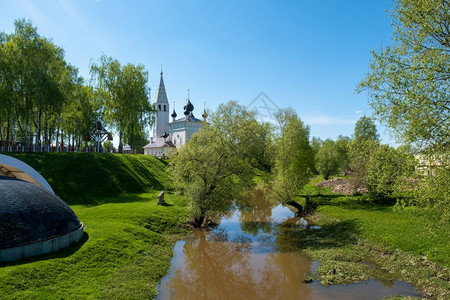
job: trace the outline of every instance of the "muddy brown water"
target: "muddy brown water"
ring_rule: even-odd
[[[318,226],[310,226],[304,219],[296,217],[288,207],[267,202],[259,191],[249,197],[250,206],[245,209],[235,209],[222,219],[219,226],[211,231],[197,230],[184,239],[176,243],[169,273],[160,282],[158,286],[159,291],[157,299],[278,299],[375,299],[398,295],[416,296],[413,286],[402,281],[384,282],[372,280],[344,285],[325,286],[316,281],[306,284],[302,281],[317,269],[318,263],[301,252],[301,242],[292,233],[296,230],[316,230]]]

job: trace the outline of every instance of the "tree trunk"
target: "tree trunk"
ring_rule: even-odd
[[[58,121],[58,125],[56,133],[56,145],[57,147],[59,142],[60,128],[59,123]]]
[[[119,131],[119,153],[123,153],[123,147],[122,140],[123,132],[121,131]]]
[[[44,113],[44,143],[47,146],[51,145],[50,144],[49,140],[48,127],[48,121],[46,115],[47,117],[47,113],[45,111]]]
[[[37,114],[36,134],[36,145],[38,148],[41,144],[41,117],[42,111],[41,113],[41,108],[39,108]]]
[[[294,201],[289,201],[285,204],[290,205],[294,207],[298,210],[296,214],[297,215],[303,214],[304,210],[303,206],[302,206],[298,203]]]
[[[10,140],[10,132],[11,128],[9,127],[11,127],[11,123],[9,119],[7,121],[7,135],[6,140],[9,144]]]
[[[134,146],[134,133],[132,133],[130,137],[130,145],[131,149],[132,149],[136,148]]]

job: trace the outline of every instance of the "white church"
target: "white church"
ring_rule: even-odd
[[[155,110],[150,141],[150,143],[143,147],[144,149],[144,154],[160,157],[168,157],[172,152],[174,148],[182,146],[190,139],[192,135],[200,129],[206,121],[207,115],[205,110],[202,115],[203,120],[195,118],[193,114],[194,106],[190,101],[189,96],[186,103],[183,108],[184,112],[184,117],[177,119],[177,115],[174,108],[171,116],[173,121],[169,122],[169,104],[163,78],[163,72],[161,71],[161,76],[159,86],[155,96],[154,104]]]

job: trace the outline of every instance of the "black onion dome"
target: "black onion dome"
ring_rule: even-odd
[[[0,177],[0,249],[15,247],[61,236],[77,230],[81,228],[82,224],[78,218],[69,206],[57,196],[47,190],[25,181],[15,179],[5,180],[5,177]]]
[[[177,116],[176,112],[175,111],[174,109],[172,115],[171,113],[172,118],[176,118]]]
[[[208,116],[208,115],[204,109],[203,115],[202,113],[202,117],[206,119]]]
[[[188,100],[185,107],[187,107],[184,109],[186,109],[190,112],[192,112],[194,110],[194,106],[193,105],[190,101],[191,100]]]

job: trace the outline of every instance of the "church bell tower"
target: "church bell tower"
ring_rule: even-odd
[[[154,104],[155,110],[155,115],[154,121],[152,127],[153,128],[152,133],[153,140],[160,138],[165,134],[169,134],[169,129],[168,125],[169,121],[169,104],[164,84],[163,77],[163,73],[161,69],[161,76],[159,86],[155,96]]]

